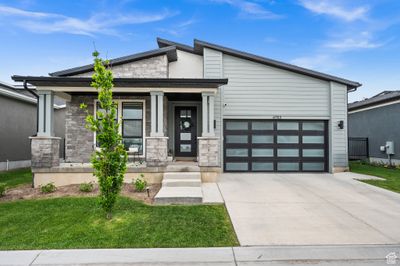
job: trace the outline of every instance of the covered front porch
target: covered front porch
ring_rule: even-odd
[[[226,79],[165,79],[115,78],[114,83],[114,97],[118,107],[118,115],[117,120],[121,123],[120,130],[124,144],[129,156],[127,178],[131,179],[139,173],[146,173],[150,182],[161,182],[163,173],[173,171],[196,171],[202,173],[202,181],[212,181],[221,170],[219,138],[215,133],[215,116],[214,112],[219,86],[227,83]],[[41,177],[41,183],[50,178],[57,179],[57,183],[80,183],[91,178],[90,156],[98,146],[95,134],[85,128],[85,121],[86,113],[80,109],[80,104],[84,103],[88,106],[88,110],[94,114],[101,109],[97,101],[97,94],[94,88],[90,87],[91,78],[59,77],[18,77],[14,79],[36,85],[39,96],[38,105],[38,131],[36,136],[31,137],[32,159],[32,167],[35,177]],[[65,131],[65,145],[60,138],[54,134],[54,115],[52,105],[56,95],[66,100],[67,104]],[[64,145],[65,151],[64,155],[60,154],[60,145]],[[59,175],[60,179],[54,177]]]

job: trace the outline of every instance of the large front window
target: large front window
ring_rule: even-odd
[[[126,150],[132,149],[137,150],[140,155],[144,155],[143,139],[144,141],[144,101],[115,100],[118,107],[116,120],[121,123],[120,132],[122,135],[124,145]],[[96,102],[96,111],[105,112],[100,107],[99,102]],[[96,147],[100,146],[97,140],[96,142]]]
[[[135,102],[122,102],[122,132],[123,142],[126,149],[133,148],[138,148],[139,154],[143,154],[143,103]]]

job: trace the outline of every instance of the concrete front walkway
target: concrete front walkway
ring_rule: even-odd
[[[224,173],[221,177],[218,184],[226,205],[241,246],[254,245],[317,245],[324,244],[328,245],[345,244],[400,244],[400,194],[395,193],[354,180],[353,178],[366,178],[363,176],[351,173],[331,174],[290,174],[282,173],[260,174],[252,173],[230,174]]]
[[[247,265],[316,265],[350,265],[354,266],[361,265],[387,265],[387,258],[392,260],[392,262],[399,263],[400,245],[368,245],[366,246],[279,246],[257,247],[196,248],[178,249],[103,249],[69,250],[45,250],[23,251],[0,251],[0,265],[12,266],[17,265],[189,265],[218,265],[222,266]]]

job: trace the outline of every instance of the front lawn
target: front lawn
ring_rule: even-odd
[[[380,177],[386,180],[360,180],[360,181],[373,185],[390,190],[396,192],[400,193],[400,169],[395,169],[387,168],[380,166],[375,166],[368,164],[357,162],[350,162],[350,169],[352,172],[369,175]]]
[[[25,200],[0,203],[0,249],[53,249],[76,248],[143,248],[166,247],[199,247],[236,246],[238,243],[228,215],[224,205],[169,206],[150,206],[121,196],[117,202],[112,220],[106,220],[104,213],[100,208],[97,202],[98,198],[88,197],[86,198],[63,198],[32,200]]]
[[[7,188],[10,188],[15,187],[19,185],[26,184],[31,184],[32,182],[32,174],[30,168],[23,168],[25,169],[20,169],[1,172],[0,173],[0,183],[6,183]]]

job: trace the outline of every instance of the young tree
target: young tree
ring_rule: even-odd
[[[122,142],[122,137],[119,131],[119,124],[115,118],[117,115],[117,106],[113,99],[112,89],[113,87],[113,76],[111,71],[106,68],[108,61],[103,61],[99,56],[99,52],[93,52],[94,62],[94,73],[92,77],[92,81],[91,86],[97,89],[99,105],[102,111],[97,111],[96,116],[90,114],[85,104],[81,103],[81,108],[85,110],[87,114],[86,119],[86,128],[96,133],[96,138],[100,149],[96,150],[92,155],[91,160],[94,170],[94,174],[98,179],[100,190],[100,203],[108,219],[112,219],[112,210],[121,189],[126,168],[127,160],[127,153]]]

